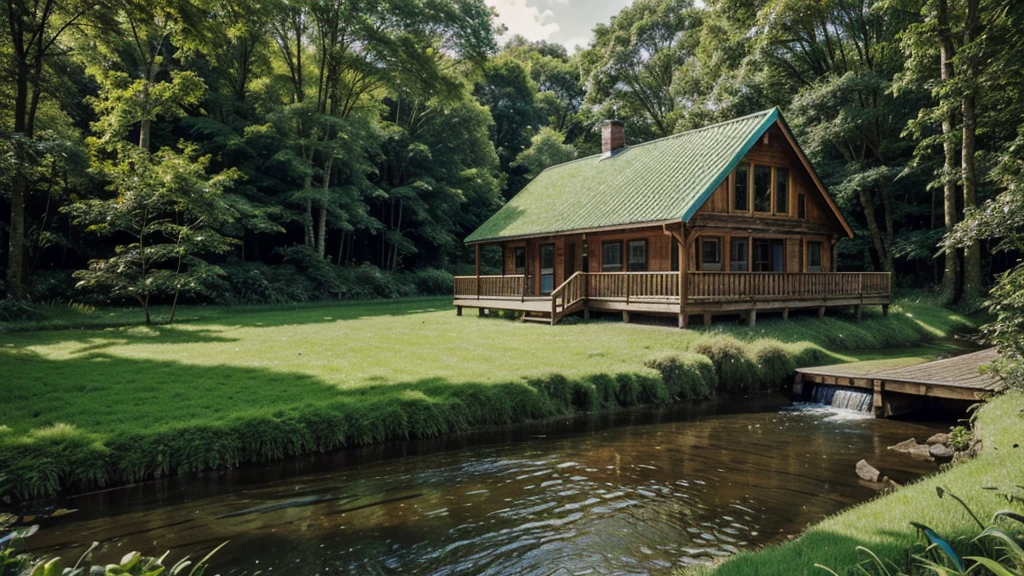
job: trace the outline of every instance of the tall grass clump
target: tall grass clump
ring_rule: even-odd
[[[659,372],[669,397],[674,400],[701,400],[710,398],[714,395],[718,387],[718,377],[713,362],[707,356],[691,353],[681,353],[662,356],[650,359],[645,362],[646,366]]]
[[[781,342],[771,339],[760,339],[748,345],[747,352],[749,358],[756,367],[758,388],[765,390],[777,387],[794,373],[796,367],[792,354]]]
[[[729,335],[715,335],[696,342],[692,348],[692,352],[705,356],[711,360],[718,376],[719,388],[727,392],[740,392],[753,390],[760,381],[756,366],[747,355],[744,343]]]

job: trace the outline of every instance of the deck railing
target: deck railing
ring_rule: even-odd
[[[501,276],[489,275],[487,276],[460,276],[455,278],[454,292],[457,298],[523,298],[532,294],[530,277],[522,275],[507,275]]]
[[[564,313],[568,309],[574,305],[586,299],[588,291],[588,282],[592,280],[588,274],[581,272],[576,272],[568,279],[551,293],[552,303],[552,318],[556,318]]]
[[[679,295],[679,274],[675,272],[614,272],[610,273],[587,273],[589,284],[588,297],[595,299],[634,301],[649,300],[678,299]]]
[[[888,295],[890,291],[890,273],[836,273],[830,272],[810,273],[756,272],[694,272],[688,274],[688,300],[723,301],[760,298],[772,300],[806,298],[819,298]]]
[[[863,296],[889,296],[891,288],[891,275],[887,273],[841,273],[827,272],[795,273],[773,272],[689,272],[687,276],[687,302],[726,302],[751,299],[776,300],[845,298]],[[551,294],[553,305],[566,307],[581,299],[633,302],[678,302],[680,285],[678,272],[613,272],[591,273],[577,272]],[[533,277],[521,275],[500,276],[464,276],[455,278],[455,297],[461,299],[524,299],[532,294]]]

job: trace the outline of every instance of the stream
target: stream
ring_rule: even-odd
[[[172,561],[188,554],[201,556],[226,540],[230,542],[213,557],[210,574],[505,574],[546,576],[564,574],[670,574],[674,568],[784,541],[814,522],[878,493],[854,475],[855,462],[863,458],[901,484],[935,471],[937,467],[885,449],[912,436],[922,440],[950,424],[881,420],[816,405],[794,406],[780,394],[742,398],[724,397],[706,403],[623,412],[356,449],[268,465],[168,479],[68,498],[60,504],[76,512],[45,521],[40,532],[26,541],[30,551],[75,559],[94,541],[100,542],[94,561],[112,561],[133,550],[158,555],[170,549]]]

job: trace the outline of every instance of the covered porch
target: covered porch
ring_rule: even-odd
[[[692,316],[700,316],[706,326],[715,314],[742,314],[751,325],[755,325],[758,312],[781,311],[786,318],[791,310],[815,309],[821,317],[827,308],[854,306],[858,315],[864,305],[879,305],[886,314],[891,298],[891,274],[875,272],[580,272],[574,273],[547,294],[539,294],[532,276],[523,274],[462,276],[455,279],[454,303],[460,316],[465,308],[476,308],[480,310],[505,310],[521,312],[524,319],[555,324],[567,315],[581,312],[586,316],[592,311],[621,313],[624,321],[629,321],[631,313],[676,316],[680,327],[686,327]]]

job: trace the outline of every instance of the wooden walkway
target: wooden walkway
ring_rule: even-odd
[[[993,362],[997,357],[996,347],[985,350],[945,359],[896,368],[873,371],[865,368],[870,362],[806,368],[797,370],[794,393],[803,394],[804,384],[822,384],[871,390],[874,394],[873,409],[876,416],[887,416],[895,414],[898,408],[894,402],[892,394],[974,401],[982,399],[998,392],[1005,386],[1001,379],[992,371],[981,372],[980,368]]]

